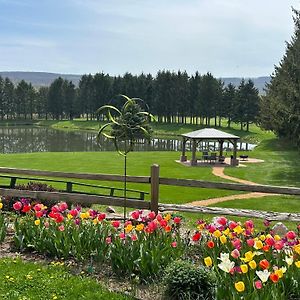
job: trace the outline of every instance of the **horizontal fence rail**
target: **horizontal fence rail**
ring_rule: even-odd
[[[300,188],[292,187],[283,187],[257,184],[251,185],[232,183],[213,182],[207,181],[187,179],[163,178],[159,176],[159,165],[151,165],[151,176],[126,176],[127,182],[151,184],[150,202],[131,199],[126,199],[126,206],[131,208],[144,209],[150,209],[156,212],[161,211],[176,211],[228,215],[243,217],[263,218],[272,221],[300,221],[300,213],[285,213],[240,209],[236,209],[212,207],[169,204],[159,203],[159,195],[160,185],[167,185],[187,187],[216,189],[242,191],[267,193],[274,194],[296,195],[300,196]],[[59,201],[68,201],[74,203],[83,203],[98,204],[118,206],[124,206],[124,199],[115,197],[80,194],[75,194],[60,192],[29,191],[25,190],[17,190],[0,188],[0,195],[5,196],[26,197]],[[120,175],[79,173],[33,170],[9,168],[0,167],[0,174],[18,174],[36,176],[42,176],[68,178],[105,181],[124,181],[124,176]]]
[[[64,172],[50,171],[34,170],[24,169],[6,168],[0,167],[0,173],[11,174],[18,174],[36,176],[58,177],[63,178],[85,179],[88,180],[111,181],[124,181],[124,175],[97,174],[91,173],[78,173]],[[142,183],[150,183],[150,176],[127,176],[127,182]]]
[[[159,184],[178,186],[202,188],[217,189],[231,190],[244,191],[257,192],[277,194],[300,195],[300,188],[288,187],[282,187],[266,185],[251,185],[232,183],[213,182],[197,180],[185,179],[161,178],[159,180]]]
[[[111,197],[107,196],[100,196],[94,195],[80,194],[76,193],[76,194],[60,192],[33,191],[8,189],[0,188],[0,196],[21,197],[28,197],[36,199],[60,201],[70,202],[74,204],[82,203],[89,204],[109,205],[116,206],[120,206],[124,207],[124,198]],[[126,199],[126,206],[131,208],[146,209],[150,209],[150,202],[143,201],[131,199]]]

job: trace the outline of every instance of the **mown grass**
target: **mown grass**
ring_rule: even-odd
[[[241,131],[239,125],[233,124],[231,129],[226,128],[226,120],[223,121],[221,130],[240,136],[243,140],[254,143],[259,143],[255,150],[247,153],[250,157],[264,159],[265,163],[249,164],[244,168],[225,168],[225,174],[263,184],[268,184],[282,186],[300,186],[299,173],[300,169],[299,152],[292,147],[288,142],[279,140],[270,132],[263,130],[252,124],[249,132]],[[43,153],[21,154],[10,154],[0,155],[2,166],[10,167],[49,170],[77,172],[123,174],[123,158],[114,152],[87,152],[85,153]],[[212,167],[191,168],[183,166],[175,162],[180,156],[180,152],[133,152],[128,155],[128,175],[150,175],[150,165],[154,163],[160,164],[160,173],[161,177],[185,178],[214,181],[226,181],[211,174]],[[200,189],[184,187],[160,186],[160,202],[167,203],[183,204],[192,201],[225,196],[238,193],[233,191],[229,191],[206,189]],[[216,204],[217,206],[228,205],[228,207],[294,212],[299,212],[300,208],[299,197],[275,197],[271,196],[257,199],[241,200],[230,201]],[[100,127],[98,121],[87,121],[80,119],[72,121],[39,121],[38,125],[50,126],[61,129],[81,129],[96,130]],[[202,127],[198,125],[182,124],[167,124],[153,123],[154,135],[176,136]],[[129,184],[129,188],[149,191],[149,185]],[[91,183],[122,187],[124,183],[100,182],[88,181]],[[192,220],[202,217],[192,214],[187,214],[192,216]],[[283,203],[281,199],[287,199]]]
[[[71,275],[64,267],[58,266],[46,266],[40,263],[24,262],[19,259],[5,259],[0,259],[0,276],[1,280],[0,289],[0,299],[13,300],[54,300],[97,299],[101,300],[108,299],[115,300],[128,299],[132,299],[132,298],[119,294],[110,292],[104,288],[95,280],[79,275],[80,276]]]

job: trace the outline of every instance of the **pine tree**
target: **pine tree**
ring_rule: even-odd
[[[286,52],[278,66],[275,67],[275,70],[271,77],[271,82],[267,85],[266,96],[262,98],[260,108],[260,121],[263,128],[272,130],[280,137],[286,138],[292,141],[300,147],[300,11],[293,9],[294,17],[295,30],[290,42],[287,42]]]

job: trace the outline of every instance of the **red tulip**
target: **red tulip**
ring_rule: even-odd
[[[265,259],[264,259],[259,262],[259,266],[264,270],[264,269],[268,269],[270,265],[268,261]]]
[[[174,221],[175,224],[180,224],[181,222],[181,218],[179,217],[174,217],[173,221]]]
[[[194,242],[199,241],[201,237],[201,233],[200,232],[196,232],[193,236],[192,239]]]
[[[273,273],[271,273],[269,277],[270,279],[273,283],[277,283],[279,280],[279,276],[277,274]]]
[[[211,240],[207,242],[207,247],[211,249],[214,248],[215,245],[213,241]]]

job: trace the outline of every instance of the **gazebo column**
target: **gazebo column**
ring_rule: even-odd
[[[192,139],[192,154],[191,165],[193,166],[197,165],[196,152],[196,148],[197,144],[195,139]]]
[[[237,140],[234,140],[233,143],[233,157],[231,159],[231,165],[234,166],[238,166],[239,162],[237,159]]]
[[[187,157],[185,151],[186,153],[186,145],[187,139],[185,138],[183,138],[182,150],[182,154],[180,158],[180,161],[183,162],[187,161]]]
[[[224,140],[219,140],[220,154],[220,156],[223,156],[223,146]]]

